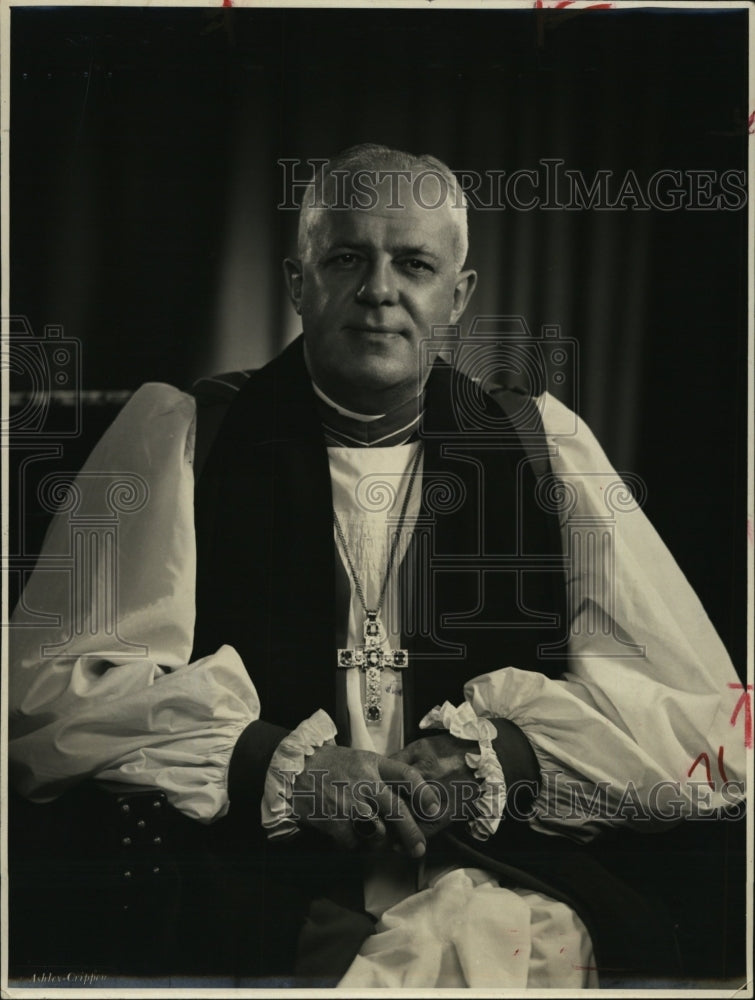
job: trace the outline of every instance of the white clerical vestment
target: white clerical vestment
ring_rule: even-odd
[[[339,986],[352,988],[369,987],[545,987],[578,988],[598,985],[590,939],[580,918],[564,904],[534,892],[500,888],[495,877],[477,869],[427,871],[421,865],[418,883],[416,863],[394,855],[377,859],[365,886],[365,908],[380,918],[375,934],[367,939]],[[397,528],[419,442],[388,448],[328,448],[334,506],[352,564],[357,572],[368,607],[375,608],[384,580],[393,536]],[[402,672],[386,667],[381,674],[381,721],[365,722],[366,681],[364,672],[353,668],[347,673],[347,697],[352,747],[390,755],[403,747]],[[401,627],[397,595],[399,566],[408,546],[420,506],[422,461],[420,457],[380,615],[391,650],[401,647]],[[347,644],[352,648],[362,642],[365,613],[349,567],[349,559],[336,533],[339,555],[352,583]]]

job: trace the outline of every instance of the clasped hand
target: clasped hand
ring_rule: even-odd
[[[469,818],[469,804],[479,794],[479,787],[464,759],[466,752],[476,749],[476,744],[445,733],[415,741],[389,758],[373,752],[327,744],[317,749],[306,759],[304,771],[296,778],[291,799],[294,815],[300,825],[316,829],[330,838],[341,848],[350,850],[366,842],[371,850],[395,848],[417,859],[425,853],[427,840],[453,821]],[[375,818],[374,836],[367,842],[360,841],[355,831],[354,820]]]

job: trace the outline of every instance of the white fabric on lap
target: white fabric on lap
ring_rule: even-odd
[[[499,887],[494,876],[476,869],[460,869],[442,874],[430,886],[388,910],[379,921],[375,934],[367,938],[349,970],[339,983],[339,988],[448,988],[459,987],[503,989],[533,987],[586,988],[599,985],[590,941],[581,919],[565,905],[534,892]]]

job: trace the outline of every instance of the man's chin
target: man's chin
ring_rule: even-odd
[[[420,392],[424,379],[421,375],[421,359],[411,338],[398,333],[368,332],[364,336],[342,330],[337,351],[333,343],[327,356],[313,356],[313,352],[308,351],[308,366],[320,388],[336,402],[362,413],[381,413]]]
[[[419,393],[423,383],[416,366],[394,365],[387,361],[381,364],[363,362],[356,363],[340,374],[341,395],[348,395],[352,402],[352,408],[360,412],[384,412]],[[361,406],[356,406],[356,400],[361,400]]]
[[[386,386],[409,379],[416,374],[419,364],[416,349],[406,338],[399,334],[373,333],[351,334],[340,359],[342,363],[342,372],[345,377],[374,382],[375,387]]]

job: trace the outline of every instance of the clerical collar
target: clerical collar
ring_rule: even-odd
[[[312,379],[312,386],[318,398],[334,410],[341,416],[354,420],[362,422],[371,422],[385,417],[385,414],[373,415],[361,414],[345,408],[331,399],[318,387],[316,383]]]
[[[416,396],[387,413],[378,415],[367,415],[348,410],[332,400],[312,381],[313,390],[316,394],[327,445],[339,447],[389,447],[405,443],[413,436],[420,422],[424,401],[424,390]]]

